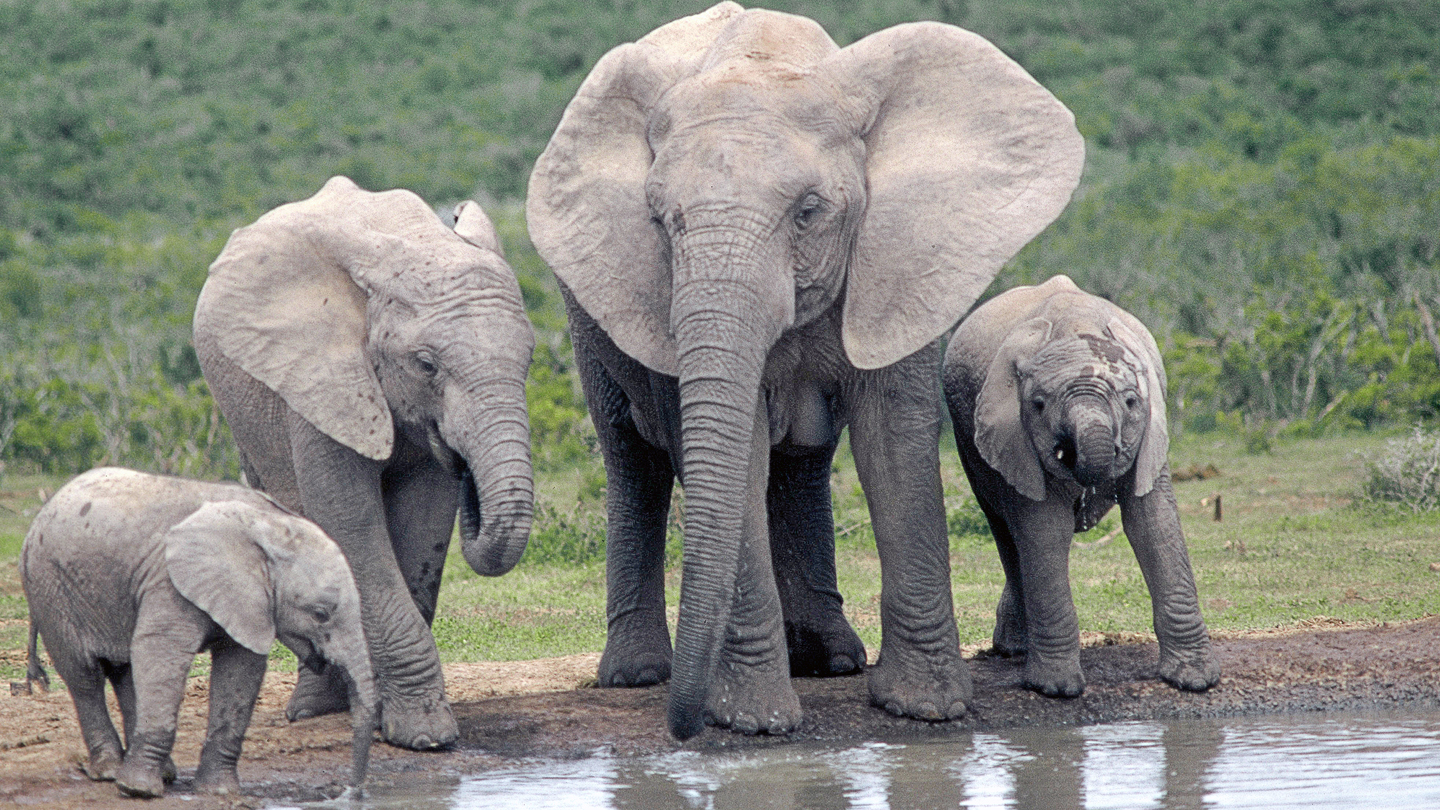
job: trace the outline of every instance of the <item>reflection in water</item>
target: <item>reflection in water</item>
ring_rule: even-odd
[[[1234,719],[1221,722],[1133,722],[1073,728],[1035,728],[976,733],[949,740],[901,744],[869,743],[846,747],[785,743],[765,750],[720,754],[680,753],[636,760],[601,756],[560,763],[548,762],[476,775],[443,795],[377,789],[355,807],[440,807],[466,810],[576,808],[722,810],[930,810],[934,808],[1018,808],[1038,810],[1088,808],[1162,808],[1172,810],[1211,808],[1440,808],[1440,713]]]

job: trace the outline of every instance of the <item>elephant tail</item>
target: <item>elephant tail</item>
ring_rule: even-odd
[[[41,662],[38,649],[38,630],[32,618],[29,629],[29,636],[26,679],[27,686],[32,682],[39,682],[42,691],[49,692],[49,678]]]

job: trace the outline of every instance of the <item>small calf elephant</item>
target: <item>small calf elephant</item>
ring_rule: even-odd
[[[39,512],[24,540],[19,567],[31,618],[28,678],[49,684],[38,655],[37,634],[42,637],[56,669],[70,690],[90,759],[84,771],[94,780],[114,780],[123,794],[157,798],[176,774],[170,753],[193,656],[207,648],[212,656],[208,731],[194,782],[199,792],[239,793],[236,765],[273,642],[278,638],[309,668],[332,662],[348,675],[353,710],[352,781],[358,785],[364,778],[379,702],[361,624],[358,592],[340,548],[312,523],[286,511],[263,494],[238,485],[201,482],[102,467],[83,474],[59,490]],[[122,712],[126,743],[124,750],[105,706],[104,681],[112,683]]]
[[[1084,292],[1063,274],[1037,286],[1017,287],[992,299],[968,316],[953,335],[944,360],[944,389],[962,462],[977,499],[990,522],[1006,577],[993,637],[995,649],[1004,655],[1026,653],[1024,684],[1046,695],[1072,697],[1083,692],[1077,620],[1069,584],[1068,557],[1073,534],[1093,527],[1118,501],[1123,525],[1149,588],[1160,649],[1159,676],[1177,688],[1200,692],[1218,683],[1220,673],[1202,617],[1169,474],[1164,371],[1156,341],[1138,319],[1108,301]]]

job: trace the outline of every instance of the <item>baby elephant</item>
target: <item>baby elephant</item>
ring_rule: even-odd
[[[55,668],[70,690],[90,759],[85,772],[95,780],[115,780],[123,794],[157,798],[176,774],[170,756],[188,672],[195,654],[209,648],[212,657],[208,730],[195,780],[197,791],[238,794],[236,764],[273,643],[277,638],[311,669],[329,661],[348,673],[353,711],[352,780],[363,781],[379,703],[360,621],[359,597],[349,568],[338,547],[311,522],[288,513],[260,493],[237,485],[199,482],[106,467],[84,473],[59,490],[39,512],[24,541],[19,567],[31,616],[29,679],[49,682],[39,661],[36,636],[42,636]],[[123,751],[105,704],[104,684],[107,678],[115,690],[123,717],[126,746]]]
[[[960,455],[973,490],[992,528],[1006,577],[993,638],[996,650],[1005,655],[1025,653],[1025,685],[1049,696],[1077,696],[1082,690],[1077,619],[1069,584],[1068,557],[1073,534],[1093,527],[1118,501],[1125,530],[1149,588],[1160,651],[1159,676],[1178,688],[1200,692],[1218,683],[1220,673],[1201,614],[1169,474],[1164,371],[1156,342],[1140,321],[1115,305],[1080,290],[1067,276],[1057,276],[1041,285],[1013,288],[973,311],[954,333],[944,360],[944,385]]]

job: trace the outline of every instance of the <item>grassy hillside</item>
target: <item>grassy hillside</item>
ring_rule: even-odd
[[[531,394],[540,462],[557,470],[587,452],[553,281],[526,241],[521,206],[529,168],[588,68],[609,48],[706,2],[525,3],[178,0],[0,3],[0,461],[13,471],[73,472],[102,461],[209,476],[234,475],[236,460],[188,345],[190,313],[206,269],[230,231],[279,203],[310,195],[332,174],[346,173],[368,188],[409,187],[437,205],[477,197],[498,221],[542,338]],[[1170,364],[1172,412],[1189,428],[1240,431],[1258,448],[1278,434],[1431,419],[1440,413],[1440,340],[1427,325],[1440,303],[1440,6],[1426,0],[1268,0],[1264,2],[891,0],[884,2],[774,3],[820,20],[842,44],[899,21],[938,18],[980,31],[1018,59],[1075,111],[1089,150],[1085,180],[1068,212],[1005,270],[990,292],[1061,272],[1137,311],[1160,337]]]

